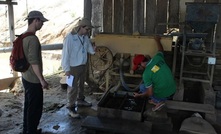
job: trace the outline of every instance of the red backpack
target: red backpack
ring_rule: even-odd
[[[23,72],[27,71],[30,65],[25,56],[23,48],[23,38],[27,37],[28,36],[34,35],[34,33],[30,32],[26,32],[26,33],[19,35],[15,36],[17,37],[13,42],[13,46],[10,58],[10,65],[13,70],[19,72]]]

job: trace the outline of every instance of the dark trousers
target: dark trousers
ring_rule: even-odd
[[[22,82],[25,89],[24,109],[23,122],[23,134],[36,134],[37,132],[37,128],[39,124],[41,116],[42,116],[43,102],[43,91],[42,87],[40,83],[31,83],[22,78]]]

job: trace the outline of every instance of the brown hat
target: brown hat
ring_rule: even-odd
[[[90,20],[86,18],[81,18],[83,19],[79,20],[77,25],[80,26],[86,26],[90,28],[94,28],[94,25],[93,27]]]
[[[24,20],[27,20],[33,18],[38,18],[42,21],[44,22],[49,20],[47,19],[46,19],[40,11],[32,11],[30,12],[29,13],[26,19]]]
[[[87,18],[84,18],[80,19],[77,23],[76,25],[75,23],[75,25],[71,32],[73,35],[77,33],[79,31],[80,27],[85,26],[89,27],[90,28],[94,28],[94,26],[92,26],[91,21]]]

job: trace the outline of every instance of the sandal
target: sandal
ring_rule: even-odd
[[[151,99],[147,101],[149,102],[148,103],[155,105],[159,104],[157,103],[156,103]]]
[[[165,104],[164,102],[162,102],[158,103],[155,107],[152,108],[153,113],[154,112],[161,109],[161,107],[162,109]]]

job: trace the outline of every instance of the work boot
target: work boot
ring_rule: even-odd
[[[42,129],[40,128],[41,129],[37,129],[37,134],[42,134]]]
[[[75,109],[75,107],[73,108],[68,108],[67,106],[68,112],[68,113],[71,117],[76,118],[80,118],[80,116]]]
[[[92,105],[93,104],[84,100],[78,100],[77,102],[77,106],[80,107],[91,107]]]
[[[36,130],[36,134],[42,134],[42,129],[40,128]],[[28,134],[28,132],[22,131],[24,132],[20,132],[19,134]]]

